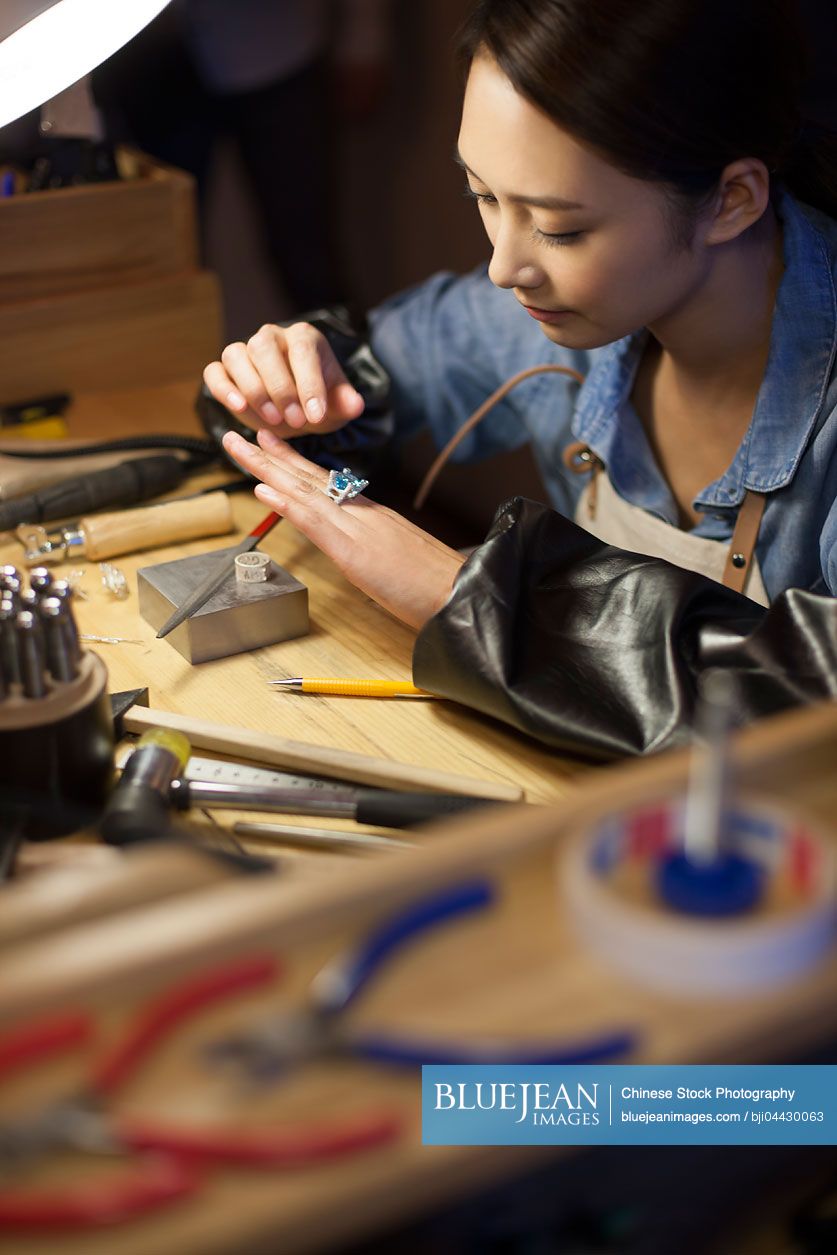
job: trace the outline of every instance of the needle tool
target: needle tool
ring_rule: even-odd
[[[157,639],[165,637],[178,626],[197,612],[234,571],[235,557],[254,549],[257,545],[281,520],[281,516],[272,511],[237,545],[229,549],[225,549],[218,565],[203,582],[169,618],[157,632]]]
[[[736,694],[732,679],[720,669],[712,669],[701,677],[695,720],[695,733],[691,756],[683,839],[685,852],[693,862],[705,864],[714,862],[722,851],[724,815],[728,807],[730,790],[729,753],[730,728],[733,721]]]

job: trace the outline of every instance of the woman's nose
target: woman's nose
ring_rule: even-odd
[[[527,237],[522,233],[500,227],[493,242],[493,253],[488,269],[489,278],[497,287],[505,289],[516,288],[530,288],[539,286],[543,281],[542,273],[539,267],[530,260]]]

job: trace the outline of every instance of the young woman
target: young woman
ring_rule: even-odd
[[[686,726],[696,672],[713,660],[759,671],[744,705],[767,710],[804,693],[837,690],[837,625],[827,595],[837,594],[837,227],[833,137],[815,133],[801,118],[802,65],[790,6],[774,0],[480,0],[463,30],[462,48],[468,71],[457,154],[494,250],[487,270],[461,279],[440,275],[373,312],[371,344],[392,377],[397,424],[405,433],[427,422],[441,444],[498,385],[528,366],[562,366],[573,378],[545,372],[520,382],[465,440],[458,454],[468,458],[530,440],[558,515],[516,500],[500,511],[489,539],[469,561],[383,507],[361,497],[337,504],[326,495],[328,475],[281,439],[336,428],[363,409],[325,338],[311,326],[264,327],[246,344],[231,345],[204,373],[208,388],[232,413],[259,427],[259,449],[230,432],[227,452],[262,481],[255,494],[318,544],[360,588],[421,633],[413,663],[418,682],[489,711],[558,744],[583,742],[604,754],[669,744]],[[608,707],[608,724],[589,730],[591,685]],[[580,720],[564,712],[569,695]]]

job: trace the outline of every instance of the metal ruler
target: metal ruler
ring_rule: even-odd
[[[326,796],[351,792],[356,788],[347,782],[294,774],[226,760],[219,760],[192,755],[183,773],[183,778],[191,782],[203,782],[239,785],[260,788],[273,786],[319,792]]]
[[[327,797],[333,794],[344,794],[357,788],[348,782],[289,773],[238,762],[191,755],[182,777],[191,782],[204,782],[236,785],[260,788],[269,786],[319,792]],[[116,764],[119,770],[123,769],[128,759],[135,749],[135,745],[128,744],[117,749]]]

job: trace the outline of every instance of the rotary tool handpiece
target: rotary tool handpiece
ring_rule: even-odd
[[[187,468],[182,459],[170,454],[131,459],[109,468],[74,477],[25,495],[0,503],[0,530],[10,530],[22,523],[32,523],[76,517],[109,507],[128,506],[174,489],[182,482]]]

